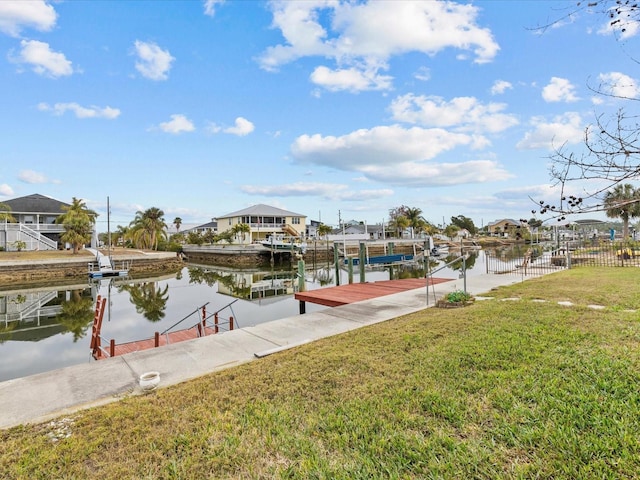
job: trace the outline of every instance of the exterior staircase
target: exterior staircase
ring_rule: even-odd
[[[0,226],[0,230],[4,230],[6,237],[6,243],[9,247],[14,241],[22,241],[26,243],[26,250],[56,250],[58,247],[57,242],[50,239],[38,231],[32,229],[23,224],[13,223],[6,223]],[[58,230],[61,227],[56,226]]]

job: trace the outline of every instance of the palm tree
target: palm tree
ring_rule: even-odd
[[[15,217],[11,214],[11,208],[7,205],[3,203],[0,203],[0,221],[6,223],[15,223],[16,221]]]
[[[235,225],[234,225],[232,229],[233,234],[235,235],[242,234],[241,238],[241,242],[243,245],[245,236],[246,233],[250,233],[251,231],[250,225],[245,223],[239,223]]]
[[[422,210],[419,208],[404,207],[404,215],[409,222],[409,226],[412,230],[412,238],[414,233],[419,233],[424,230],[427,225],[427,222],[422,215]]]
[[[182,224],[182,219],[179,217],[175,217],[172,223],[175,225],[177,233],[179,233],[181,224]]]
[[[63,224],[65,231],[61,236],[61,240],[73,246],[73,254],[77,254],[81,246],[90,242],[96,219],[98,215],[95,211],[88,209],[84,201],[73,197],[71,205],[62,207],[65,213],[56,218],[56,223]]]
[[[411,225],[410,221],[407,217],[403,215],[399,215],[390,221],[390,227],[395,230],[398,238],[402,238],[402,232]]]
[[[621,218],[623,222],[623,239],[626,240],[629,235],[629,218],[640,217],[640,189],[636,189],[630,184],[617,184],[614,189],[607,192],[604,198],[604,204],[606,216],[610,218]]]
[[[322,237],[326,237],[325,238],[326,241],[328,236],[332,231],[332,227],[328,225],[321,223],[317,228],[317,234]]]
[[[165,212],[155,207],[151,207],[143,212],[141,211],[136,212],[136,216],[130,225],[131,237],[136,247],[157,250],[157,245],[160,238],[166,238],[166,230],[167,226],[163,217]]]

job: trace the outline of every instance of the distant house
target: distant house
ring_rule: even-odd
[[[11,209],[10,213],[15,219],[17,223],[3,222],[0,226],[0,246],[7,250],[12,250],[16,241],[24,241],[27,250],[54,250],[60,247],[60,235],[65,231],[62,224],[56,224],[56,219],[65,213],[64,207],[70,207],[67,203],[39,194],[33,194],[1,202]]]
[[[511,219],[502,219],[494,222],[490,222],[487,226],[488,232],[490,235],[507,236],[509,235],[509,232],[517,228],[525,226],[521,222]]]
[[[251,242],[258,240],[263,240],[272,234],[279,234],[300,237],[304,236],[306,227],[306,216],[301,214],[262,204],[258,204],[238,211],[232,212],[216,218],[217,224],[218,234],[222,234],[231,229],[238,224],[245,224],[249,225],[250,229],[249,237]]]
[[[197,233],[204,234],[208,232],[217,233],[217,221],[213,218],[212,221],[206,223],[181,230],[181,233],[185,234],[185,235],[191,232],[195,232]]]
[[[349,224],[345,224],[344,227],[334,229],[329,236],[328,239],[333,241],[346,240],[379,240],[384,239],[386,234],[384,225],[379,224],[371,225],[356,223],[351,223]]]

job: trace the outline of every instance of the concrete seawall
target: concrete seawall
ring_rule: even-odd
[[[53,259],[43,260],[22,260],[2,261],[0,255],[0,286],[32,285],[49,284],[53,281],[71,281],[79,279],[86,279],[88,274],[88,264],[94,259],[90,256],[83,255],[76,258]],[[172,252],[158,252],[148,253],[141,252],[124,255],[113,256],[118,265],[121,261],[129,263],[129,273],[131,277],[152,272],[163,273],[173,271],[177,271],[182,268],[183,262]]]

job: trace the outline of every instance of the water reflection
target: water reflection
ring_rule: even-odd
[[[76,289],[71,291],[68,300],[64,300],[61,304],[61,311],[57,318],[59,324],[63,326],[65,330],[72,333],[74,343],[86,336],[88,330],[91,326],[94,313],[94,299],[90,296],[82,295],[87,290]]]
[[[136,312],[140,314],[148,320],[155,323],[161,320],[165,317],[165,312],[169,296],[169,286],[167,283],[164,287],[155,282],[145,282],[137,284],[134,283],[121,286],[121,290],[129,293],[130,297],[130,301],[135,307]]]

